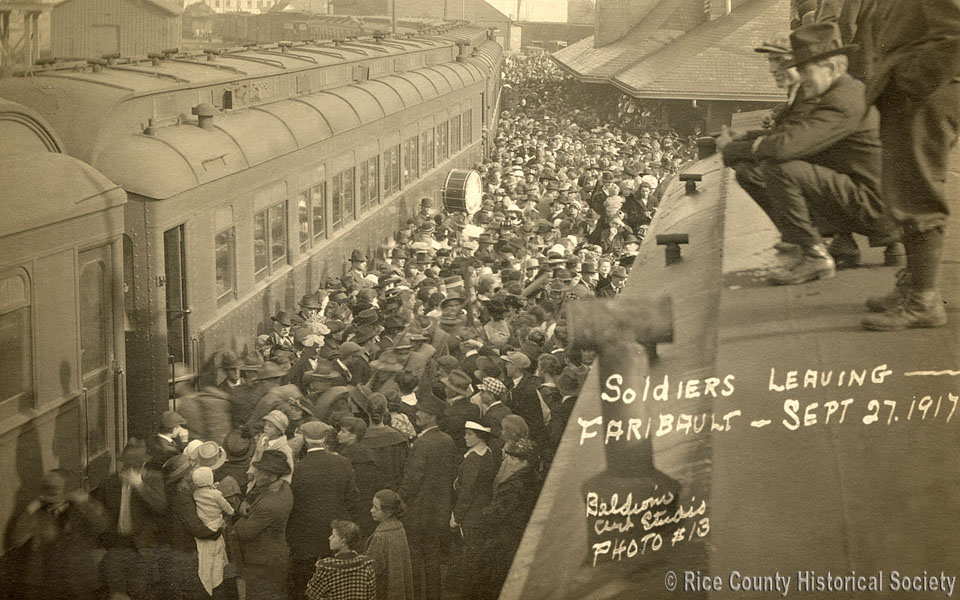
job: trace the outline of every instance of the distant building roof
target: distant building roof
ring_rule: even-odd
[[[611,84],[635,97],[689,99],[758,100],[780,101],[784,95],[775,86],[763,60],[752,49],[773,33],[787,29],[789,25],[789,0],[745,0],[729,14],[705,21],[702,0],[655,0],[644,18],[621,38],[603,47],[595,48],[593,36],[552,54],[552,58],[560,67],[582,81]]]
[[[161,0],[136,0],[151,8],[155,8],[172,16],[179,16],[182,12],[182,8],[179,4],[175,4],[171,1]],[[55,6],[55,10],[60,7],[74,1],[75,0],[63,0]]]

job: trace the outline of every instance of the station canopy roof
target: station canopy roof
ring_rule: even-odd
[[[785,95],[775,87],[762,56],[753,51],[763,40],[789,28],[789,0],[746,0],[736,4],[731,13],[709,20],[705,17],[703,0],[646,0],[641,8],[647,11],[638,24],[610,44],[596,48],[591,36],[553,54],[552,58],[561,68],[581,81],[593,83],[610,83],[633,97],[664,99],[705,99],[751,101],[782,101]]]

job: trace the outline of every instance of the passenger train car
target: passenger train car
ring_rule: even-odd
[[[64,467],[84,476],[91,487],[109,472],[118,445],[125,438],[122,246],[125,191],[88,165],[63,153],[64,143],[38,113],[16,103],[0,100],[0,345],[0,479],[5,483],[0,498],[0,517],[5,519],[32,500],[44,471]]]
[[[62,139],[66,152],[93,167],[128,192],[120,254],[111,254],[113,266],[123,264],[122,298],[114,307],[127,319],[126,354],[130,434],[149,432],[168,403],[172,364],[185,361],[207,383],[215,382],[217,357],[226,350],[243,352],[278,309],[295,307],[298,299],[328,277],[339,277],[352,248],[375,249],[426,196],[440,204],[439,191],[449,170],[477,165],[495,129],[500,81],[501,48],[483,28],[459,27],[436,35],[355,40],[325,44],[289,43],[194,55],[171,52],[155,54],[150,61],[112,58],[46,66],[25,76],[0,80],[0,96],[36,108]]]

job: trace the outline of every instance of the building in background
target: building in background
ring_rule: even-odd
[[[593,35],[551,55],[556,64],[581,82],[610,85],[638,101],[668,101],[673,122],[695,123],[709,132],[730,121],[732,113],[759,109],[784,101],[784,95],[774,84],[764,61],[752,49],[777,32],[790,30],[790,0],[597,0]]]
[[[51,49],[53,56],[60,58],[99,58],[105,55],[118,54],[124,57],[144,56],[168,49],[179,48],[182,39],[181,20],[182,6],[163,0],[64,0],[54,7],[51,20]]]

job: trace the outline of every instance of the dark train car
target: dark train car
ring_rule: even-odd
[[[25,78],[0,81],[0,95],[36,106],[62,136],[70,153],[100,170],[128,191],[124,234],[125,306],[132,328],[126,339],[131,432],[147,430],[167,404],[171,364],[185,361],[208,383],[216,379],[216,357],[225,350],[240,351],[265,329],[277,309],[291,309],[305,292],[315,290],[323,278],[342,275],[344,261],[354,247],[373,251],[426,196],[440,204],[439,191],[449,169],[469,167],[480,161],[483,136],[492,130],[500,71],[500,47],[482,29],[462,28],[438,36],[381,40],[358,40],[338,45],[290,45],[254,48],[204,57],[180,55],[148,63],[113,64],[80,70],[46,70]]]
[[[123,306],[121,241],[125,192],[87,164],[62,153],[63,142],[34,110],[0,99],[0,345],[0,456],[0,477],[5,484],[0,497],[0,518],[3,522],[37,496],[42,473],[53,468],[68,468],[81,476],[93,488],[112,466],[118,443],[125,439]]]

